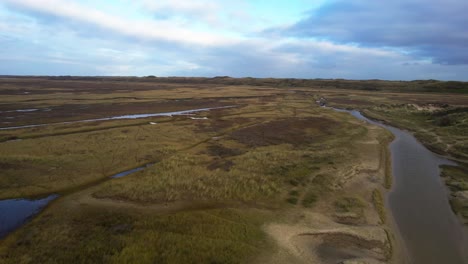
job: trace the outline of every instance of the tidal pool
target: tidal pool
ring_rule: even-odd
[[[51,201],[57,198],[59,196],[54,194],[44,198],[32,200],[28,199],[14,199],[0,200],[0,239],[6,236],[6,235],[22,225],[29,219],[41,211],[41,209],[47,205]]]

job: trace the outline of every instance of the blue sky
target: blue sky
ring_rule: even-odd
[[[417,79],[468,80],[468,17],[465,13],[468,8],[468,0],[400,0],[386,1],[364,0],[300,0],[278,1],[256,0],[194,0],[190,1],[166,0],[67,0],[1,0],[0,7],[0,74],[37,75],[101,75],[212,76],[227,75],[235,77],[335,78],[409,80]]]

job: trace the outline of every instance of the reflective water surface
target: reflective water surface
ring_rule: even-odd
[[[58,195],[51,195],[45,198],[33,200],[25,199],[16,199],[0,200],[0,239],[4,237],[9,233],[23,224],[30,218],[36,214],[51,201],[58,197]]]
[[[433,264],[447,263],[456,264],[468,263],[468,236],[466,230],[451,210],[448,199],[448,191],[441,178],[439,166],[445,164],[455,165],[454,163],[431,152],[415,139],[413,135],[408,132],[370,120],[357,111],[346,111],[361,120],[386,128],[394,134],[395,139],[390,146],[394,179],[392,189],[388,197],[389,206],[402,237],[412,263],[420,264]]]

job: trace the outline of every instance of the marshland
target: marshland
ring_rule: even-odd
[[[449,161],[431,171],[439,199],[447,209],[441,217],[450,217],[462,235],[453,244],[460,247],[452,250],[461,256],[453,261],[463,261],[468,207],[467,191],[468,85],[460,82],[417,81],[413,82],[234,78],[74,77],[19,77],[5,76],[0,79],[0,200],[10,202],[10,207],[2,207],[0,219],[18,222],[12,227],[1,226],[0,259],[2,263],[314,263],[336,263],[342,261],[361,261],[369,263],[409,263],[415,254],[405,241],[407,235],[398,218],[399,206],[407,201],[391,202],[398,193],[399,179],[395,173],[395,153],[390,144],[397,137],[381,123],[415,137],[431,155]],[[50,195],[54,197],[25,217],[12,210],[11,204],[44,199]],[[332,108],[358,110],[370,120],[364,122],[345,111],[336,111]],[[422,187],[415,188],[411,199],[417,200]],[[426,184],[422,175],[421,186]]]

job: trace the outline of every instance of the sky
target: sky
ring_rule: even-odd
[[[217,0],[66,0],[0,0],[0,75],[40,75],[143,76],[220,76],[243,77],[375,79],[398,80],[434,79],[468,81],[468,0],[398,0],[386,1],[364,0]]]

